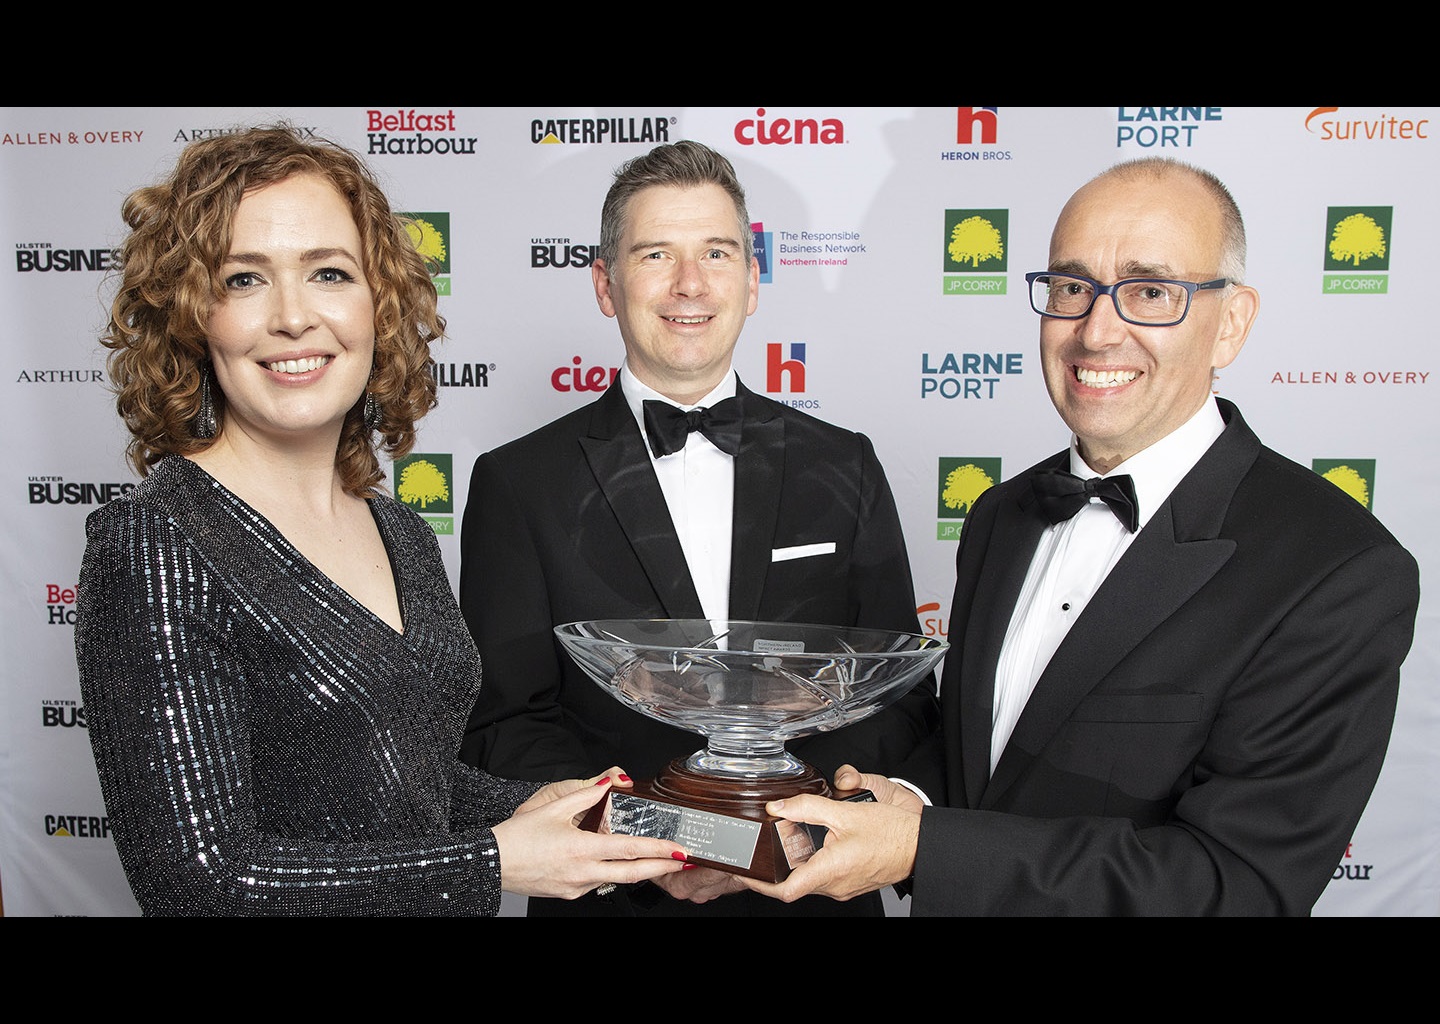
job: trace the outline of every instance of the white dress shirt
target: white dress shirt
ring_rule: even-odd
[[[699,431],[691,431],[684,448],[663,457],[656,457],[646,436],[645,443],[662,490],[706,618],[718,622],[728,619],[734,496],[734,458],[719,449]],[[624,364],[619,375],[619,385],[644,437],[645,433],[643,401],[660,399],[685,411],[710,406],[736,395],[736,376],[732,368],[712,391],[694,405],[678,404],[641,382]]]
[[[992,773],[1036,683],[1053,654],[1098,588],[1138,534],[1131,534],[1102,500],[1094,498],[1071,519],[1048,527],[1039,541],[1002,645],[995,680],[990,767]],[[1135,486],[1141,530],[1222,432],[1225,424],[1214,401],[1208,399],[1197,413],[1169,435],[1120,464],[1103,476],[1130,474]],[[1072,435],[1069,471],[1083,478],[1100,476],[1083,461]]]

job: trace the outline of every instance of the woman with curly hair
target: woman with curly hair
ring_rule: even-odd
[[[89,516],[75,635],[81,687],[103,795],[126,877],[145,915],[497,914],[501,891],[573,898],[601,884],[635,882],[684,868],[685,852],[671,841],[583,832],[574,822],[612,787],[630,784],[620,770],[545,785],[501,779],[464,765],[455,756],[482,675],[478,655],[455,601],[433,533],[420,517],[379,490],[381,450],[393,458],[411,450],[418,420],[437,404],[430,348],[446,331],[430,273],[371,172],[351,150],[281,125],[241,130],[190,144],[163,182],[133,191],[121,208],[130,233],[116,252],[120,283],[103,340],[139,486]]]

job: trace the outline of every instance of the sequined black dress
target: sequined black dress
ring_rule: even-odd
[[[495,915],[500,905],[499,856],[490,826],[507,818],[539,785],[499,779],[459,763],[456,754],[480,678],[479,656],[458,610],[431,528],[406,507],[383,495],[369,502],[395,572],[405,627],[399,634],[314,568],[269,522],[189,460],[170,456],[131,492],[89,515],[75,635],[82,697],[111,828],[130,887],[146,915]]]

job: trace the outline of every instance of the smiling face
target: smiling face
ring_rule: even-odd
[[[233,445],[244,438],[268,444],[290,445],[303,437],[338,438],[345,416],[361,397],[370,373],[375,337],[373,297],[361,263],[361,241],[348,204],[324,177],[303,173],[246,194],[234,215],[230,250],[221,266],[227,294],[211,310],[206,334],[216,380],[227,401],[221,440]]]
[[[708,184],[695,187],[653,186],[636,193],[630,201],[614,267],[598,261],[592,265],[592,279],[601,311],[616,319],[624,341],[629,369],[644,383],[677,402],[690,405],[714,388],[730,367],[732,355],[746,319],[758,306],[759,263],[745,258],[750,241],[740,224],[734,202],[720,186]]]
[[[1041,318],[1041,358],[1046,384],[1057,411],[1077,437],[1081,454],[1092,468],[1103,473],[1171,433],[1190,418],[1211,395],[1213,369],[1227,366],[1239,353],[1258,308],[1258,294],[1244,286],[1194,294],[1186,320],[1172,327],[1141,327],[1121,320],[1110,296],[1099,296],[1087,317],[1077,320]],[[1064,207],[1052,236],[1048,270],[1078,273],[1107,285],[1126,277],[1160,277],[1201,283],[1221,275],[1222,219],[1215,198],[1190,174],[1172,170],[1157,176],[1106,175],[1082,187]]]

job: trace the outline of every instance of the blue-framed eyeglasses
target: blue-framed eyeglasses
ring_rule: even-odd
[[[1226,277],[1199,283],[1157,278],[1128,278],[1109,285],[1102,285],[1086,276],[1047,272],[1026,273],[1032,307],[1039,315],[1062,319],[1081,319],[1089,314],[1098,295],[1110,294],[1118,314],[1123,320],[1141,326],[1162,327],[1178,325],[1187,315],[1192,297],[1196,292],[1224,288],[1230,281]]]

